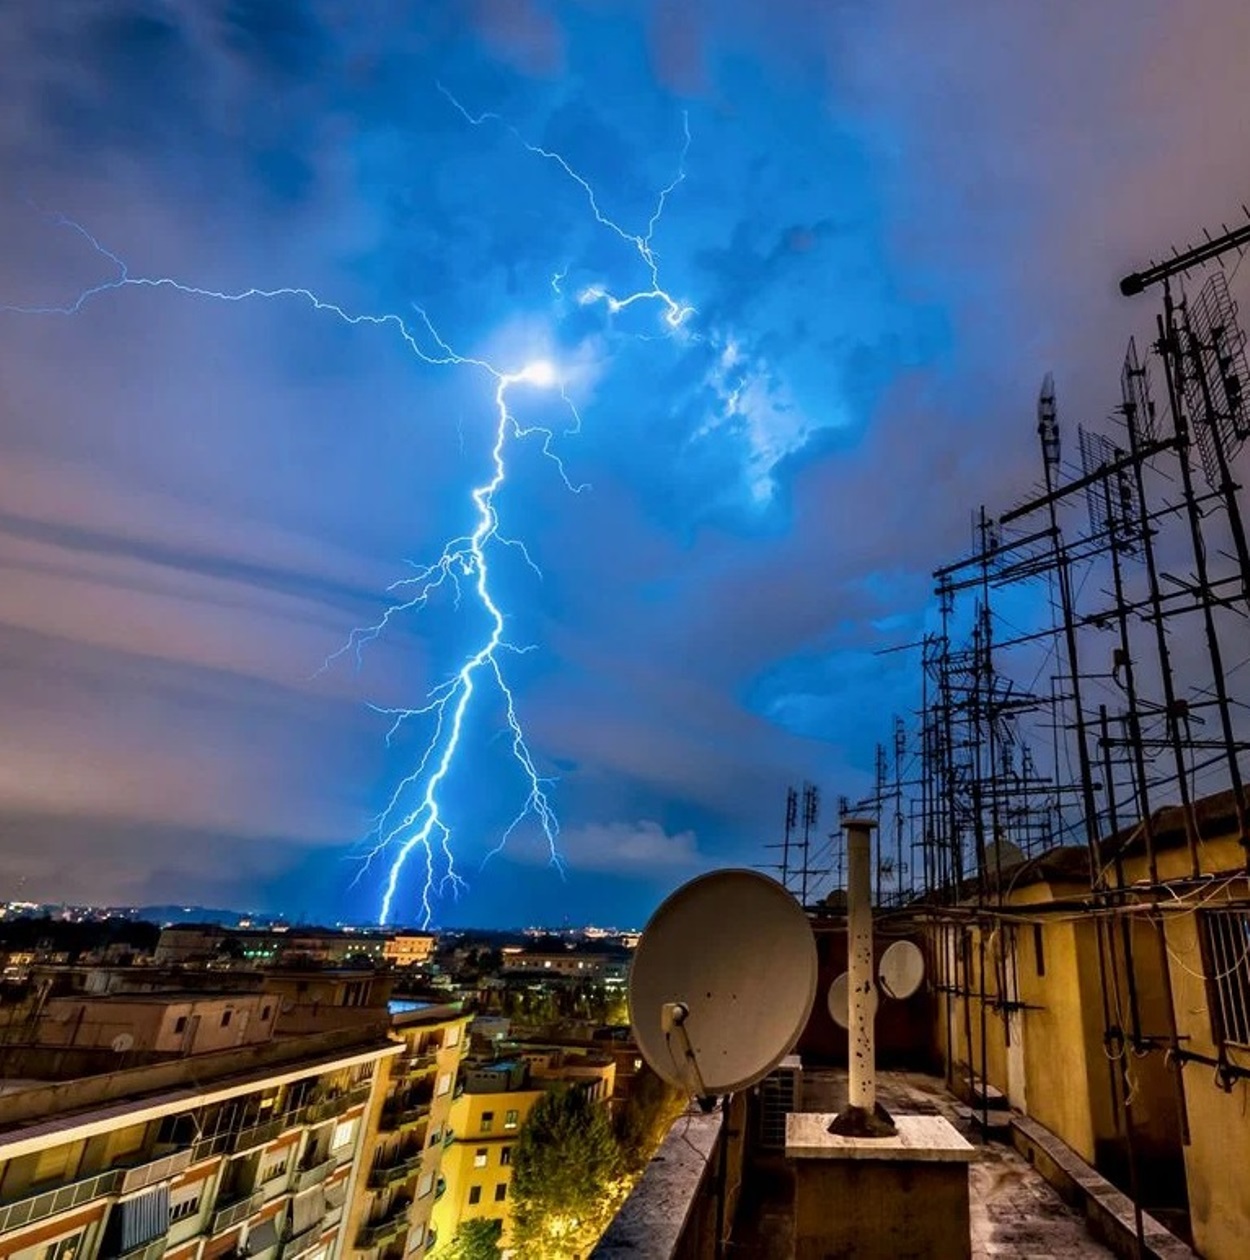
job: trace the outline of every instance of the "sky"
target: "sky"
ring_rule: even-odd
[[[421,589],[404,584],[478,524],[473,489],[491,480],[500,384],[541,362],[545,372],[506,386],[506,479],[490,501],[499,525],[485,552],[505,640],[496,653],[561,857],[531,810],[506,837],[531,788],[490,663],[478,673],[435,796],[462,885],[449,882],[440,829],[429,895],[420,845],[397,874],[391,921],[451,924],[642,923],[664,893],[702,869],[769,861],[789,785],[810,778],[831,799],[868,787],[876,743],[920,703],[917,660],[879,650],[913,640],[932,624],[931,571],[967,546],[971,508],[1010,504],[1036,481],[1035,399],[1043,373],[1054,370],[1064,418],[1098,420],[1115,404],[1124,340],[1149,331],[1153,308],[1118,296],[1119,276],[1239,213],[1250,124],[1241,53],[1250,38],[1250,12],[1240,0],[926,4],[919,0],[657,0],[110,3],[56,0],[0,9],[0,791],[0,897],[117,903],[186,902],[356,922],[377,919],[391,862],[422,824],[421,793],[445,752],[458,672],[490,637],[491,619],[463,565],[356,652],[354,634]],[[650,259],[665,295],[613,309],[607,298],[651,291]]]

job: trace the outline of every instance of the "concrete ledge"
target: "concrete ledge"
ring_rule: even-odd
[[[678,1254],[687,1228],[719,1144],[724,1117],[720,1109],[705,1114],[693,1106],[674,1123],[634,1189],[591,1254],[590,1260],[669,1260]]]
[[[791,1113],[786,1116],[786,1157],[792,1159],[865,1160],[908,1162],[973,1162],[975,1150],[946,1119],[940,1116],[924,1115],[893,1115],[897,1133],[894,1137],[847,1137],[828,1132],[833,1114]]]
[[[1135,1214],[1132,1202],[1053,1133],[1029,1117],[1012,1114],[1012,1143],[1073,1208],[1084,1213],[1091,1234],[1126,1260],[1133,1260],[1136,1254]],[[1147,1213],[1142,1213],[1146,1255],[1157,1260],[1197,1260],[1197,1253]]]

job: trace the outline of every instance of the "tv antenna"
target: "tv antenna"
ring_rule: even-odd
[[[642,1056],[661,1078],[695,1096],[709,1110],[714,1098],[738,1092],[761,1080],[791,1052],[807,1023],[815,1000],[818,966],[815,939],[803,909],[779,882],[754,870],[730,869],[698,876],[670,895],[651,917],[637,946],[628,988],[631,1025]]]

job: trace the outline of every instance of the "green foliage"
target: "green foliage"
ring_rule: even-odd
[[[616,1127],[619,1145],[625,1165],[632,1172],[641,1171],[649,1161],[675,1119],[685,1109],[689,1100],[683,1093],[664,1081],[645,1064],[633,1080],[629,1096],[617,1117]]]
[[[619,1206],[623,1193],[620,1153],[606,1107],[591,1100],[585,1090],[568,1087],[550,1092],[536,1103],[521,1131],[515,1148],[512,1188],[515,1243],[519,1255],[558,1260],[587,1252]]]
[[[499,1260],[500,1252],[501,1223],[496,1220],[480,1218],[463,1221],[458,1227],[447,1254],[448,1260]]]

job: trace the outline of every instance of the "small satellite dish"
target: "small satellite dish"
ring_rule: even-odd
[[[637,946],[629,980],[629,1008],[634,1035],[643,1057],[662,1079],[703,1099],[739,1091],[762,1079],[792,1051],[809,1018],[815,998],[818,966],[815,939],[804,912],[793,896],[776,881],[755,871],[735,869],[712,872],[691,880],[668,897],[651,918]]]
[[[849,1028],[849,987],[848,974],[844,972],[833,980],[828,993],[827,1002],[830,1016],[839,1027],[845,1029]],[[870,1018],[874,1018],[878,1007],[879,998],[876,986],[873,987],[870,993]]]
[[[134,1037],[131,1033],[123,1032],[114,1037],[111,1043],[111,1047],[114,1052],[120,1055],[126,1053],[132,1049],[134,1045]]]
[[[893,942],[884,952],[878,964],[878,981],[881,989],[887,997],[899,1000],[905,1000],[911,997],[919,990],[925,976],[925,962],[923,952],[912,941],[901,940]]]

